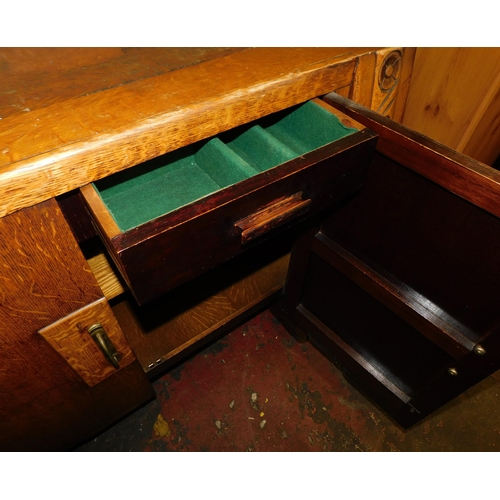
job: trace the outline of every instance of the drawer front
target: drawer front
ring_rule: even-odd
[[[370,156],[375,146],[376,133],[363,129],[265,170],[201,198],[132,228],[135,209],[131,207],[129,219],[124,219],[118,223],[92,186],[88,186],[82,191],[98,227],[117,264],[138,302],[142,304],[273,236],[282,230],[313,216],[361,187]],[[273,155],[283,157],[283,151],[260,151],[264,163]],[[198,188],[191,185],[187,176],[185,192]],[[228,170],[230,176],[234,175],[233,170]],[[134,198],[129,203],[134,207]]]

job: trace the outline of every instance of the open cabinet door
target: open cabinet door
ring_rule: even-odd
[[[293,250],[285,294],[279,308],[288,324],[307,334],[311,341],[340,366],[347,378],[403,427],[411,426],[442,405],[500,368],[500,216],[500,173],[406,128],[391,120],[335,94],[328,94],[324,100],[378,134],[378,143],[361,191],[327,213],[313,230],[298,241]]]

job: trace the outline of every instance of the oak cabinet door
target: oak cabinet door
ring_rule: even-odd
[[[15,213],[0,220],[0,250],[2,270],[0,274],[0,387],[0,451],[47,450],[66,450],[97,433],[112,422],[151,398],[153,393],[144,373],[121,333],[116,328],[114,317],[69,228],[54,199]],[[116,345],[120,360],[118,369],[109,363],[88,333],[87,328],[101,322]]]

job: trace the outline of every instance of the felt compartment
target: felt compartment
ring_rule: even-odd
[[[343,125],[337,117],[316,103],[309,101],[304,104],[281,113],[277,115],[273,115],[264,119],[260,122],[262,127],[268,134],[295,153],[294,157],[299,156],[356,132],[356,129]]]
[[[257,124],[242,133],[238,133],[235,137],[224,137],[222,138],[230,149],[243,159],[258,172],[261,172],[278,165],[286,162],[298,156],[297,152],[291,149]]]
[[[337,117],[313,102],[307,103],[227,132],[210,140],[186,147],[93,183],[121,231],[126,231],[239,182],[355,132],[356,129],[345,127]]]

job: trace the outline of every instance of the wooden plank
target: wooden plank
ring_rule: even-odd
[[[99,285],[103,293],[107,300],[110,300],[120,295],[125,292],[127,288],[121,277],[118,276],[115,272],[110,261],[105,253],[100,253],[87,259],[87,262]]]
[[[110,239],[122,233],[115,220],[92,184],[89,184],[79,189],[86,203],[88,208],[93,216],[94,221],[99,224],[102,233],[109,239]]]
[[[137,48],[99,47],[68,47],[48,48],[44,47],[20,48],[0,48],[0,67],[2,71],[2,78],[0,82],[0,117],[5,118],[16,113],[26,114],[27,108],[32,112],[58,102],[81,96],[88,95],[125,84],[163,74],[231,54],[245,49],[242,48],[185,48],[141,47]]]
[[[427,137],[342,97],[332,93],[325,97],[326,101],[380,135],[377,145],[378,151],[429,179],[453,193],[488,211],[500,218],[500,173],[490,167],[432,140]]]
[[[401,123],[406,109],[407,101],[412,80],[414,61],[416,52],[416,48],[410,48],[406,47],[403,49],[403,58],[401,72],[399,78],[397,93],[392,110],[391,118]]]
[[[417,48],[411,86],[402,124],[489,165],[493,163],[500,153],[500,138],[498,124],[500,117],[500,48],[492,47],[462,48]]]
[[[400,317],[455,359],[461,359],[471,352],[475,344],[472,340],[463,333],[468,330],[436,305],[406,285],[395,278],[375,271],[321,233],[318,233],[311,246],[311,250],[313,251]]]
[[[328,327],[305,307],[301,303],[297,308],[298,312],[329,340],[341,351],[344,359],[348,357],[351,364],[357,364],[377,381],[381,384],[395,396],[405,403],[410,402],[410,396],[404,392],[372,364],[365,359],[353,349]]]
[[[348,98],[362,105],[370,108],[372,103],[375,80],[377,56],[376,52],[374,51],[358,57],[353,82],[350,95],[344,95],[344,97]]]
[[[492,85],[480,109],[478,109],[474,117],[474,127],[469,127],[467,132],[463,137],[458,149],[465,154],[485,163],[492,166],[500,156],[500,140],[499,136],[500,124],[500,81],[497,80],[496,85]]]
[[[84,95],[53,103],[44,108],[9,116],[0,122],[0,216],[81,186],[115,172],[250,121],[345,86],[351,83],[357,54],[361,49],[333,49],[293,48],[273,49],[259,48],[241,51],[225,57],[88,95]]]

